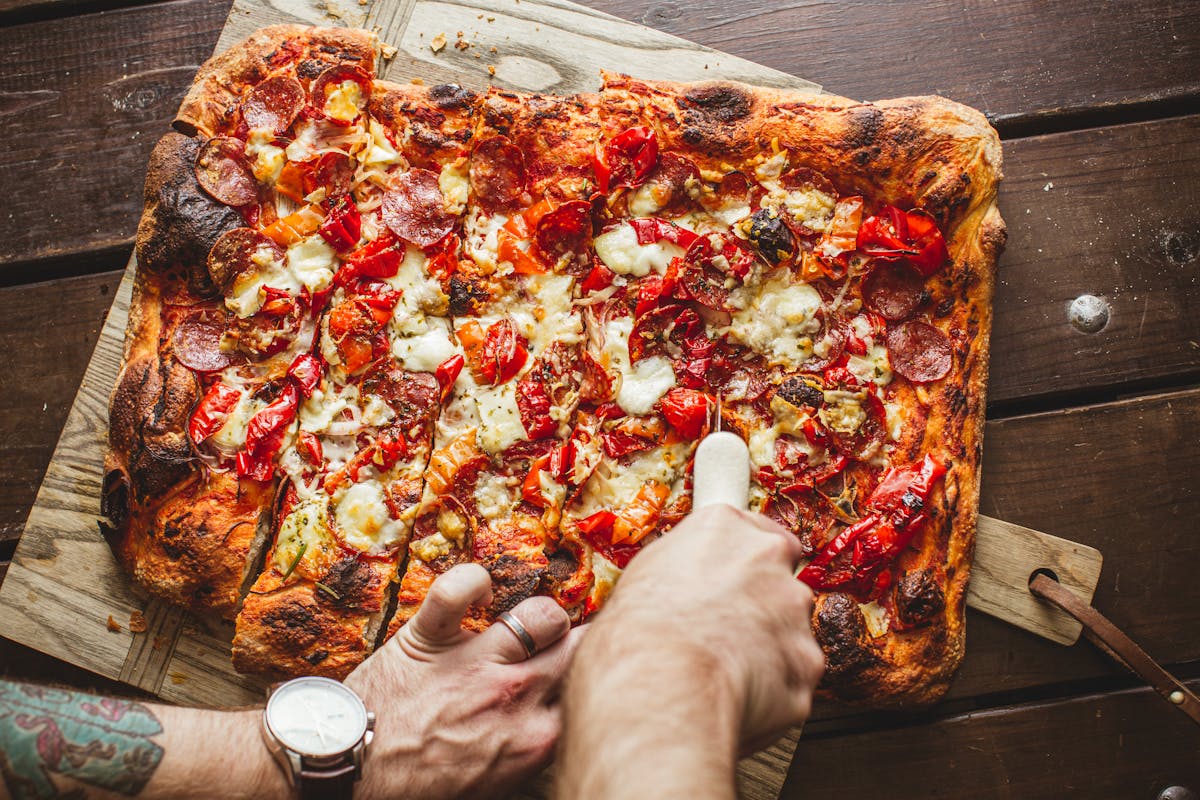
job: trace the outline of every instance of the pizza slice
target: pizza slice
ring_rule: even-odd
[[[292,410],[290,366],[313,345],[321,287],[332,278],[332,251],[318,234],[328,198],[346,182],[345,161],[332,157],[306,165],[289,191],[279,179],[291,163],[281,141],[370,84],[375,41],[362,31],[321,31],[291,25],[265,29],[205,66],[182,106],[176,128],[156,145],[146,180],[146,207],[137,236],[138,266],[122,371],[112,397],[103,511],[111,524],[104,529],[116,555],[152,593],[192,609],[232,618],[251,573],[252,557],[268,528],[273,487],[269,463],[279,450],[278,434]]]
[[[402,87],[379,83],[362,99],[360,139],[347,153],[357,162],[349,192],[336,207],[348,232],[320,326],[320,340],[310,357],[321,380],[309,390],[298,414],[294,440],[286,446],[278,466],[289,476],[276,513],[274,540],[263,571],[243,603],[233,647],[234,664],[239,670],[283,674],[306,672],[342,677],[365,657],[374,645],[407,544],[438,417],[443,384],[453,352],[448,319],[449,298],[441,285],[451,271],[461,228],[462,203],[454,183],[441,177],[452,172],[470,130],[471,101],[455,87]]]

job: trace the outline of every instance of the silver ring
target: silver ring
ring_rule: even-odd
[[[534,657],[537,653],[538,649],[535,641],[529,632],[519,620],[509,612],[505,611],[497,617],[497,621],[503,624],[515,635],[522,645],[528,658]]]

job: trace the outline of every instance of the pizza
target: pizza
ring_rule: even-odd
[[[102,527],[120,563],[153,595],[200,613],[236,621],[232,663],[246,673],[343,676],[412,617],[436,577],[458,563],[479,562],[493,576],[494,602],[472,610],[466,624],[477,630],[530,595],[550,595],[579,623],[600,610],[627,563],[689,514],[693,452],[716,423],[746,439],[752,459],[751,507],[790,529],[808,554],[798,576],[818,593],[813,625],[828,658],[826,689],[841,698],[881,706],[927,704],[942,695],[963,653],[965,596],[976,518],[994,267],[1006,233],[995,202],[1001,164],[998,137],[978,112],[935,96],[872,103],[723,82],[677,84],[604,73],[599,92],[567,96],[392,83],[376,78],[376,38],[359,30],[277,26],[263,29],[205,64],[149,163],[124,361],[111,401]]]

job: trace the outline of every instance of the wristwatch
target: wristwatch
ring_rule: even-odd
[[[361,776],[364,753],[373,736],[375,718],[355,692],[338,681],[320,677],[302,677],[271,686],[263,716],[263,731],[268,748],[279,763],[290,783],[304,800],[323,800],[327,798],[351,798],[354,784]]]

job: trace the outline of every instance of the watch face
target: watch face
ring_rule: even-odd
[[[284,746],[303,755],[317,757],[333,756],[351,749],[363,736],[368,726],[365,706],[355,693],[338,682],[327,678],[307,677],[287,682],[273,692],[268,701],[266,711],[266,722],[270,730]]]

